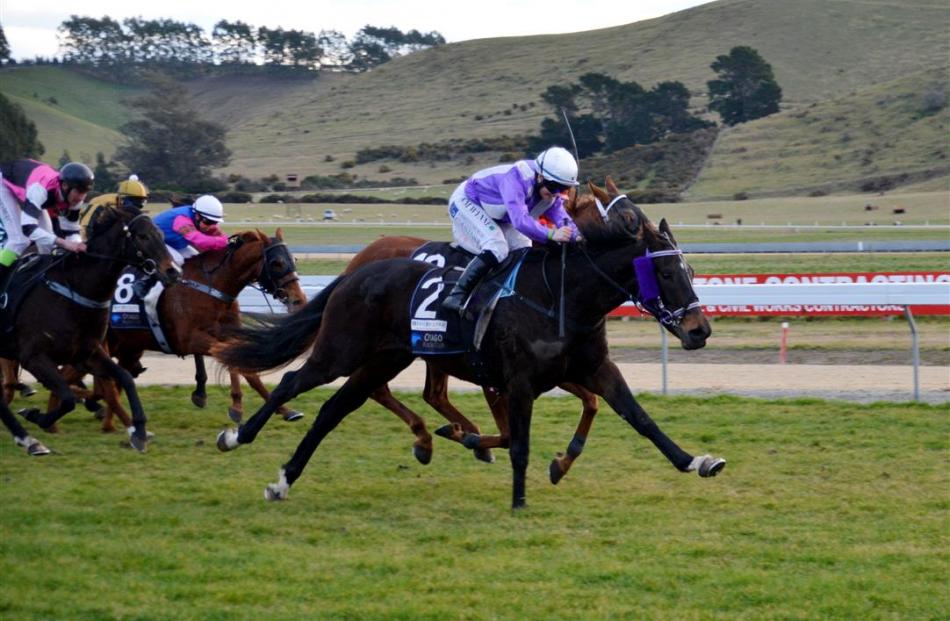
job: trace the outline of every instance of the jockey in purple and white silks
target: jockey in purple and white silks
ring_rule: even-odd
[[[478,281],[493,267],[506,258],[511,250],[527,247],[534,241],[570,242],[579,239],[578,230],[564,208],[564,201],[570,188],[577,185],[578,166],[573,156],[564,148],[552,147],[540,153],[534,160],[522,160],[481,170],[459,185],[449,200],[449,215],[452,220],[453,239],[457,244],[475,255],[441,306],[459,312]],[[552,229],[537,222],[542,216],[557,227]]]
[[[32,242],[41,254],[48,254],[56,245],[73,252],[85,252],[85,245],[82,241],[79,223],[79,216],[82,203],[93,184],[94,175],[88,167],[80,163],[68,163],[59,171],[44,163],[34,160],[26,159],[0,164],[0,220],[7,238],[0,252],[0,279]],[[57,218],[62,237],[58,236],[53,227],[52,218]]]

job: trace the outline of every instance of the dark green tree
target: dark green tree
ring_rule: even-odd
[[[73,161],[71,156],[68,151],[69,150],[64,149],[58,161],[58,164],[60,168]]]
[[[155,82],[151,95],[132,101],[133,105],[142,111],[142,118],[128,123],[120,129],[128,141],[116,151],[116,159],[148,182],[150,186],[176,190],[194,190],[207,187],[214,167],[227,166],[231,154],[225,143],[226,131],[224,127],[201,119],[189,103],[186,89],[178,83],[168,80]]]
[[[104,193],[115,191],[120,177],[116,171],[117,164],[111,161],[107,162],[102,152],[97,152],[96,157],[96,164],[93,171],[95,176],[94,183],[94,187],[95,191]]]
[[[58,36],[63,53],[63,60],[67,62],[103,66],[113,66],[128,60],[126,42],[128,37],[118,22],[106,16],[101,19],[72,15],[69,20],[62,22],[58,29]]]
[[[40,157],[46,150],[37,138],[37,130],[35,124],[28,119],[22,107],[0,94],[0,162],[6,162],[18,159]]]
[[[2,25],[0,25],[0,65],[7,64],[11,59],[11,53],[10,49],[9,44],[5,35]]]
[[[724,123],[731,125],[763,117],[778,112],[783,92],[775,80],[771,65],[764,60],[755,49],[748,46],[738,46],[733,48],[728,55],[717,56],[711,67],[718,75],[718,79],[707,82],[710,101],[708,108],[719,113]]]

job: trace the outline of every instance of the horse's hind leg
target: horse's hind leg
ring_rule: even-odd
[[[207,375],[204,358],[200,353],[193,356],[195,365],[195,378],[196,386],[191,396],[192,403],[197,407],[204,408],[207,403],[207,396],[206,391]]]
[[[549,475],[552,483],[557,484],[569,470],[577,457],[581,454],[594,419],[598,411],[598,399],[593,393],[576,384],[565,383],[560,385],[561,388],[575,395],[582,401],[583,407],[582,415],[575,432],[574,436],[569,444],[565,453],[558,452],[556,457],[549,466]]]
[[[331,431],[349,414],[363,405],[373,391],[386,384],[411,363],[413,356],[407,352],[385,352],[377,355],[358,369],[332,397],[325,402],[313,424],[289,461],[280,469],[278,482],[267,486],[265,490],[265,498],[269,500],[281,500],[286,499],[291,485],[299,478],[312,455],[325,436]]]
[[[18,385],[18,380],[19,366],[17,362],[6,359],[0,359],[0,374],[2,374],[3,383],[1,399],[6,403],[11,403]]]
[[[270,394],[259,375],[255,374],[248,374],[243,377],[251,387],[265,400],[269,398]],[[277,410],[284,420],[288,422],[296,421],[303,418],[303,414],[298,411],[289,408],[282,404]],[[240,422],[240,419],[233,422]]]
[[[67,383],[60,372],[58,366],[45,354],[39,354],[32,357],[26,367],[52,394],[50,403],[54,403],[53,398],[59,403],[42,415],[35,407],[19,412],[24,418],[48,431],[53,429],[56,422],[63,416],[75,408],[75,398]]]
[[[436,369],[431,365],[427,365],[426,381],[423,396],[425,401],[451,423],[436,430],[437,435],[456,441],[465,445],[465,438],[473,436],[480,436],[480,430],[478,426],[462,414],[448,399],[448,375]],[[487,463],[494,463],[494,458],[490,448],[466,445],[467,448],[473,448],[473,452],[476,458]]]
[[[340,376],[327,368],[325,361],[310,357],[299,370],[286,372],[283,376],[279,384],[266,400],[262,407],[245,423],[236,430],[230,429],[220,432],[216,442],[218,449],[225,452],[235,449],[240,445],[252,443],[258,434],[273,414],[279,407],[294,397],[315,387],[329,382]]]
[[[432,438],[426,428],[424,420],[394,397],[390,391],[388,385],[385,384],[372,392],[371,398],[395,414],[408,425],[411,431],[416,437],[416,441],[413,446],[413,455],[422,464],[430,464],[432,453]]]

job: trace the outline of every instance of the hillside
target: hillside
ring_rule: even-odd
[[[739,193],[758,196],[885,190],[941,178],[946,189],[950,173],[950,106],[931,112],[927,106],[942,93],[944,98],[950,94],[950,77],[945,69],[917,71],[904,78],[848,93],[827,101],[798,106],[752,123],[741,124],[721,132],[705,168],[688,193],[690,199],[730,198]]]
[[[868,177],[940,168],[935,142],[945,135],[946,111],[933,118],[912,121],[912,98],[947,74],[950,38],[946,36],[950,5],[934,0],[877,1],[873,0],[722,0],[660,18],[586,33],[476,40],[435,48],[397,59],[363,75],[323,75],[310,81],[248,76],[205,79],[188,84],[197,109],[207,118],[227,126],[233,157],[229,170],[257,179],[274,173],[337,174],[359,149],[386,144],[410,145],[448,140],[534,133],[546,111],[538,96],[550,84],[571,82],[584,73],[596,70],[649,87],[661,80],[680,79],[694,92],[693,105],[703,108],[705,83],[714,76],[708,64],[737,44],[754,46],[772,65],[785,95],[782,114],[725,132],[690,196],[731,196],[738,192],[807,192],[829,184],[852,188]],[[62,90],[53,78],[36,87],[40,71],[64,73],[61,69],[45,67],[0,72],[0,90],[34,106],[27,113],[36,121],[51,161],[67,148],[74,154],[100,148],[76,144],[110,145],[114,131],[131,113],[120,103],[132,91],[70,74],[84,83],[70,86],[55,107],[44,102],[48,88]],[[422,183],[438,183],[470,173],[473,168],[497,162],[504,154],[490,153],[450,162],[429,163],[375,162],[347,170],[364,178],[413,177]],[[906,100],[877,104],[897,80]],[[79,124],[67,130],[71,117],[92,123],[92,127]],[[96,95],[90,102],[77,99],[86,90]],[[904,183],[928,183],[927,179],[905,178]],[[846,132],[848,145],[835,143]]]

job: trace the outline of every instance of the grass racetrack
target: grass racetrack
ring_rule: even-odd
[[[209,411],[194,410],[185,388],[147,388],[142,391],[152,430],[158,434],[145,456],[120,447],[121,436],[103,436],[83,408],[63,419],[61,435],[43,437],[56,454],[30,459],[7,438],[0,443],[0,617],[7,619],[806,619],[945,619],[948,615],[948,406],[752,400],[729,397],[640,399],[662,429],[691,452],[712,452],[730,460],[721,476],[709,480],[677,473],[652,445],[606,408],[598,418],[583,455],[558,487],[547,482],[547,463],[570,440],[580,407],[574,398],[541,398],[535,409],[527,511],[510,514],[510,470],[506,451],[496,451],[496,464],[484,465],[459,446],[436,437],[433,463],[423,467],[410,456],[412,436],[397,418],[370,404],[345,420],[324,442],[285,503],[265,503],[261,492],[298,443],[328,391],[315,391],[292,402],[308,416],[304,424],[272,420],[254,445],[223,455],[214,446],[215,433],[225,424],[226,388],[212,391]],[[454,403],[490,430],[488,411],[478,394],[453,395]],[[404,397],[434,428],[442,421],[414,395]]]

